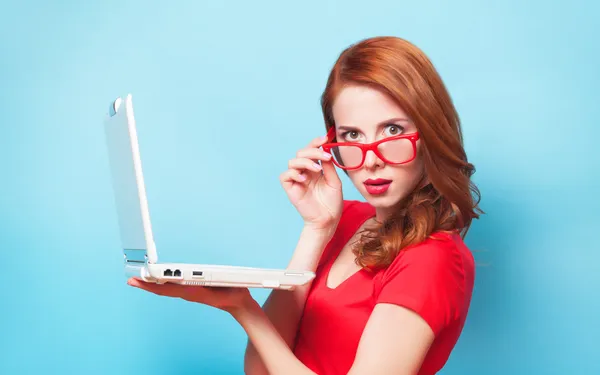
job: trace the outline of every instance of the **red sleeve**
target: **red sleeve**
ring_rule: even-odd
[[[387,303],[394,304],[408,308],[420,315],[429,325],[436,336],[449,324],[459,316],[466,297],[464,268],[461,255],[456,245],[450,240],[428,240],[421,244],[401,252],[385,272],[382,278],[382,283],[377,303]]]

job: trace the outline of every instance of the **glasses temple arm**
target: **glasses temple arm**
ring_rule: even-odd
[[[335,138],[335,126],[332,126],[328,131],[326,137],[327,135],[327,143],[332,142]]]

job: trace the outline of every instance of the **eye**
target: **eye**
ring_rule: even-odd
[[[393,136],[400,135],[404,130],[405,129],[401,126],[396,124],[390,124],[386,126],[386,131],[389,136]]]
[[[359,136],[359,132],[355,131],[347,131],[342,134],[342,139],[349,141],[355,141],[357,140]]]

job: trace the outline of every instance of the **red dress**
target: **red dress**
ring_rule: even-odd
[[[335,235],[325,248],[310,291],[299,327],[294,351],[297,358],[318,375],[346,375],[353,364],[360,338],[369,317],[377,303],[393,303],[413,310],[427,322],[435,334],[435,340],[423,362],[419,375],[434,374],[444,366],[461,333],[469,308],[474,281],[474,261],[471,253],[458,234],[436,233],[434,239],[430,238],[400,253],[389,267],[374,273],[362,269],[331,290],[326,284],[327,276],[332,265],[344,246],[364,222],[375,215],[375,209],[367,203],[356,201],[344,201],[344,210]]]

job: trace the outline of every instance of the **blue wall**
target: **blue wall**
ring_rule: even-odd
[[[318,102],[328,71],[340,51],[352,42],[374,35],[397,35],[413,41],[430,56],[445,80],[462,117],[468,155],[477,168],[476,178],[483,195],[482,207],[488,214],[474,224],[467,240],[480,263],[471,314],[462,337],[443,374],[600,374],[597,339],[600,335],[600,251],[596,237],[600,226],[598,137],[600,57],[597,2],[589,1],[549,5],[545,2],[389,1],[308,1],[301,5],[284,2],[160,2],[132,1],[4,2],[0,7],[0,246],[2,257],[0,297],[0,373],[172,374],[240,374],[245,333],[227,314],[207,307],[158,297],[125,285],[101,119],[110,101],[118,95],[133,93],[153,224],[162,260],[277,267],[285,267],[299,234],[301,222],[279,186],[278,177],[295,151],[324,130]],[[359,198],[343,174],[346,198]],[[267,291],[252,292],[262,303]]]

